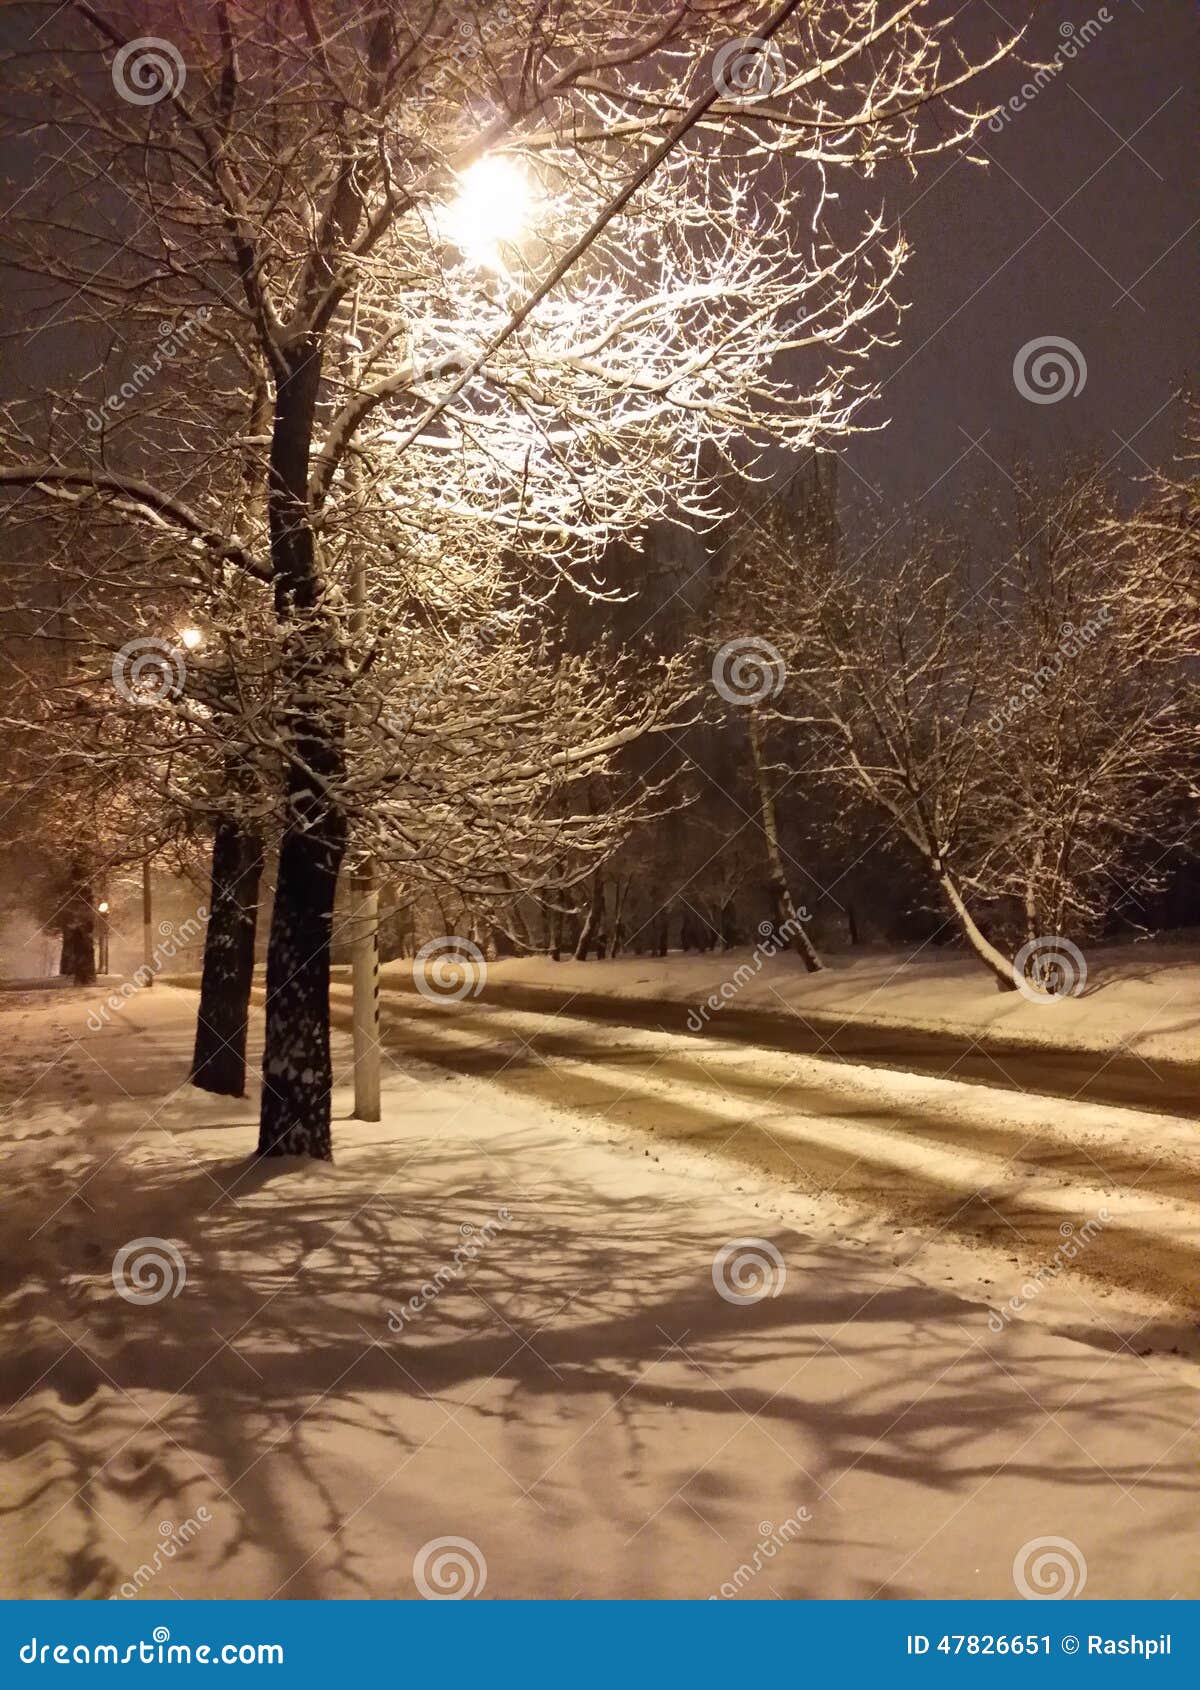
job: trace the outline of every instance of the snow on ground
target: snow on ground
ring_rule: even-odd
[[[736,989],[727,1001],[738,1008],[829,1017],[883,1027],[910,1028],[1033,1045],[1053,1045],[1108,1052],[1121,1046],[1148,1058],[1200,1061],[1200,953],[1195,946],[1150,943],[1088,947],[1084,954],[1087,972],[1080,994],[1050,1002],[1034,1002],[1018,993],[1000,993],[982,967],[961,952],[923,947],[913,952],[878,951],[830,956],[825,971],[809,976],[795,956],[742,948],[726,953],[555,962],[542,955],[488,963],[488,988],[512,985],[541,986],[629,998],[653,998],[698,1006],[737,976]],[[388,965],[402,978],[411,964]]]
[[[1032,1315],[1113,1342],[1114,1327],[1148,1345],[1200,1356],[1196,1325],[1200,1268],[1200,1132],[1195,1121],[1036,1093],[781,1052],[703,1034],[692,1037],[518,1010],[496,1003],[429,1004],[420,998],[384,996],[384,1029],[394,1055],[403,1050],[456,1071],[484,1072],[507,1091],[610,1124],[623,1136],[633,1130],[684,1145],[713,1162],[767,1172],[777,1193],[818,1200],[823,1224],[876,1231],[890,1246],[898,1235],[923,1244],[945,1235],[999,1251],[995,1278],[966,1284],[972,1293],[1043,1269]],[[333,986],[334,1019],[349,1025],[349,988]],[[1067,1284],[1088,1286],[1083,1299],[1045,1292],[1066,1270]],[[1117,1294],[1119,1306],[1098,1314],[1098,1301]]]
[[[91,993],[11,994],[0,1000],[0,1077],[10,1109],[2,1246],[5,1292],[2,1596],[415,1596],[458,1574],[488,1597],[1010,1596],[1035,1574],[1041,1537],[1068,1538],[1090,1598],[1188,1595],[1195,1522],[1197,1396],[1183,1365],[1072,1342],[1044,1325],[990,1322],[987,1305],[957,1290],[969,1270],[947,1245],[906,1257],[847,1228],[836,1210],[787,1194],[769,1175],[742,1174],[595,1114],[498,1084],[459,1053],[461,1073],[448,1066],[455,1023],[446,1021],[436,1065],[401,1047],[389,1065],[382,1123],[351,1123],[346,1089],[336,1095],[335,1166],[251,1163],[254,1105],[207,1098],[182,1087],[196,998],[158,984],[90,1034]],[[138,1239],[160,1239],[174,1294],[138,1305],[113,1286],[114,1258]]]

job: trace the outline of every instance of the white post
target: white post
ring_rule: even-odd
[[[154,984],[150,863],[148,858],[143,860],[142,871],[143,956],[145,983],[148,987]]]
[[[353,1048],[354,1060],[355,1118],[377,1122],[381,1117],[381,1080],[378,925],[378,894],[374,861],[368,854],[353,862],[350,872]],[[350,628],[353,641],[360,651],[368,633],[366,565],[360,550],[352,567]],[[354,294],[351,322],[343,347],[347,388],[357,388],[361,347],[357,335],[359,298]],[[352,458],[345,471],[353,484],[355,470]]]
[[[381,1077],[378,932],[378,896],[373,863],[368,857],[355,864],[350,871],[350,912],[353,997],[352,1022],[353,1026],[355,1118],[377,1122],[381,1117]]]

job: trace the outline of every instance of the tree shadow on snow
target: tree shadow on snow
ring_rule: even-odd
[[[403,1135],[356,1149],[349,1130],[338,1166],[208,1160],[181,1174],[178,1162],[98,1173],[86,1212],[28,1267],[4,1371],[0,1450],[10,1463],[6,1535],[46,1574],[43,1595],[111,1595],[150,1554],[159,1521],[179,1523],[206,1506],[217,1522],[188,1545],[189,1565],[212,1565],[213,1595],[404,1595],[412,1550],[450,1524],[427,1515],[428,1497],[458,1460],[476,1462],[505,1502],[559,1514],[591,1507],[607,1529],[638,1530],[655,1502],[687,1507],[736,1543],[787,1504],[810,1497],[818,1523],[788,1577],[772,1572],[780,1594],[829,1593],[825,1567],[842,1494],[885,1480],[913,1499],[913,1548],[925,1537],[921,1511],[940,1496],[959,1508],[988,1479],[1049,1484],[1102,1511],[1118,1485],[1182,1506],[1193,1492],[1186,1443],[1153,1465],[1135,1454],[1157,1430],[1164,1450],[1181,1434],[1153,1376],[1099,1374],[1097,1354],[1027,1332],[991,1334],[983,1307],[910,1282],[887,1263],[774,1229],[757,1255],[786,1265],[775,1295],[731,1302],[714,1287],[714,1255],[728,1239],[694,1216],[692,1202],[567,1178],[548,1141],[542,1184],[537,1132],[497,1130],[478,1146]],[[116,1293],[112,1258],[131,1238],[171,1240],[187,1269],[179,1293],[139,1306]],[[378,1568],[381,1521],[394,1536],[395,1584],[382,1588]],[[246,1566],[253,1588],[222,1588],[221,1567]],[[846,1572],[841,1594],[869,1594],[875,1580]],[[1107,1431],[1102,1467],[1088,1450],[1099,1422]],[[888,1594],[926,1594],[899,1576]],[[686,1594],[663,1567],[664,1594]],[[170,1567],[149,1592],[170,1594]],[[494,1535],[498,1510],[480,1500]]]

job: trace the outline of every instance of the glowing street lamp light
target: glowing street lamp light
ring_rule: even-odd
[[[473,263],[495,269],[503,269],[499,248],[519,241],[529,228],[534,199],[532,184],[520,165],[502,155],[481,157],[458,177],[458,192],[441,211],[439,220],[443,233]]]
[[[180,637],[182,645],[188,650],[194,650],[202,643],[203,637],[202,629],[192,626],[187,626],[181,630]]]

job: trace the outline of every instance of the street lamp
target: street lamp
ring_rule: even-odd
[[[203,631],[195,626],[187,626],[180,631],[180,640],[185,649],[194,651],[203,641]]]
[[[517,242],[528,229],[533,202],[533,188],[522,166],[501,155],[482,157],[459,175],[457,195],[441,210],[440,221],[443,232],[471,262],[484,268],[503,269],[499,247]]]
[[[109,924],[108,920],[109,904],[107,900],[101,900],[96,907],[100,916],[99,933],[100,966],[98,971],[103,975],[107,975],[109,967]]]

